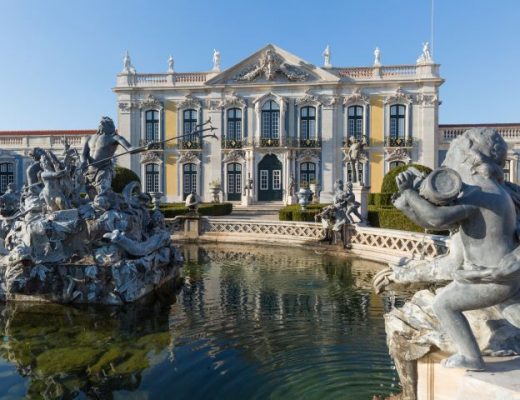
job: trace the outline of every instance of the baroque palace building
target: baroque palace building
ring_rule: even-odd
[[[321,202],[330,202],[334,183],[338,178],[348,182],[352,177],[352,164],[346,159],[349,143],[356,140],[365,140],[367,145],[358,167],[359,181],[375,192],[379,191],[384,174],[397,165],[413,162],[435,167],[438,161],[438,90],[443,81],[439,74],[439,65],[433,62],[427,46],[415,64],[382,66],[380,51],[376,48],[374,64],[368,67],[338,67],[331,64],[330,48],[326,48],[324,67],[318,67],[270,43],[242,61],[221,72],[220,55],[216,50],[213,57],[213,70],[209,72],[176,72],[170,56],[167,73],[137,73],[127,54],[114,90],[118,104],[118,131],[135,146],[171,139],[163,145],[139,154],[123,156],[118,162],[140,174],[146,191],[163,193],[163,200],[170,202],[182,200],[194,190],[206,201],[211,199],[209,184],[218,180],[223,190],[223,199],[227,201],[243,201],[248,191],[252,202],[276,201],[290,202],[290,188],[316,182],[321,186]],[[217,129],[218,140],[190,135],[197,125],[209,120]],[[250,184],[252,191],[243,190]]]

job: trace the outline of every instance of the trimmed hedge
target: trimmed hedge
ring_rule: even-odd
[[[396,182],[396,178],[398,174],[405,171],[410,167],[414,167],[421,172],[428,174],[432,171],[429,167],[418,164],[407,164],[409,165],[400,166],[395,168],[390,171],[384,176],[381,188],[381,193],[388,193],[392,194],[397,192],[398,190]]]
[[[208,216],[219,216],[228,215],[232,213],[233,206],[232,203],[203,203],[199,205],[198,211],[201,215]],[[160,210],[164,214],[165,218],[172,218],[177,216],[186,214],[188,211],[184,203],[168,203],[161,205]]]
[[[133,181],[141,182],[137,174],[131,170],[117,165],[115,167],[115,173],[114,177],[112,181],[112,190],[118,193],[121,193],[125,186],[129,183]]]
[[[299,204],[292,205],[286,206],[279,210],[279,220],[284,221],[299,221],[314,222],[315,215],[319,214],[324,207],[328,206],[328,204],[309,204],[306,211],[302,211]]]
[[[368,219],[370,226],[388,229],[394,229],[406,231],[424,232],[424,229],[417,225],[409,219],[400,211],[393,207],[383,208],[379,208],[374,206],[370,206],[368,212]]]

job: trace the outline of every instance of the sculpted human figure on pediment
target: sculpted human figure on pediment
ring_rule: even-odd
[[[309,75],[298,67],[286,63],[283,58],[271,49],[267,49],[257,63],[242,71],[235,76],[235,80],[249,82],[253,81],[262,75],[266,80],[271,81],[275,80],[278,74],[284,75],[286,79],[290,81],[304,81],[308,79]]]

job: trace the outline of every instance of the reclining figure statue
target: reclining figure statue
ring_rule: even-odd
[[[448,253],[429,261],[410,260],[380,272],[373,281],[377,293],[398,285],[415,285],[419,284],[445,286],[435,291],[427,290],[420,291],[400,309],[395,309],[385,315],[388,344],[399,374],[403,388],[402,399],[416,399],[416,360],[435,348],[456,353],[443,361],[444,367],[480,370],[485,368],[481,353],[492,355],[517,355],[520,349],[520,250],[518,217],[520,209],[520,197],[518,187],[504,182],[503,169],[508,145],[495,130],[479,128],[467,131],[452,142],[442,166],[420,181],[410,168],[396,177],[399,192],[393,204],[421,227],[433,229],[449,229],[452,234]]]

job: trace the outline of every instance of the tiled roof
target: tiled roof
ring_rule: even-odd
[[[88,129],[84,130],[22,130],[4,131],[0,131],[0,136],[54,136],[77,135],[91,135],[96,133],[96,129]]]

